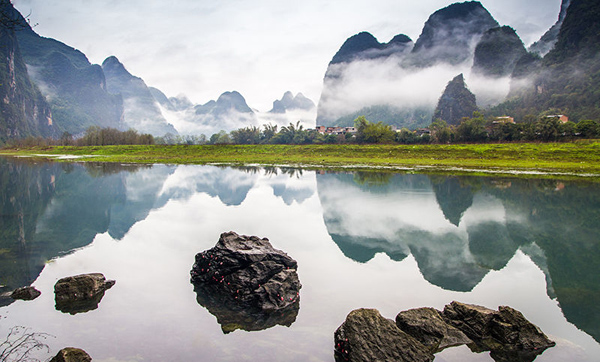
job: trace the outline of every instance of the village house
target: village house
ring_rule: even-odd
[[[510,123],[514,124],[515,122],[513,117],[507,116],[504,116],[500,117],[496,117],[492,122],[492,124],[506,124]]]
[[[569,118],[565,115],[549,115],[545,117],[548,118],[557,118],[561,123],[565,123],[569,122]]]
[[[331,134],[336,135],[344,135],[348,133],[353,134],[357,132],[356,128],[354,127],[332,127],[320,126],[316,126],[316,131],[322,134],[326,134],[327,135]]]

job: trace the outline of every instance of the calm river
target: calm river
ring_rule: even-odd
[[[44,361],[66,345],[82,348],[97,361],[333,361],[333,333],[351,310],[362,307],[375,308],[391,320],[402,310],[425,306],[441,309],[453,300],[490,307],[510,305],[539,327],[558,345],[545,351],[536,361],[600,361],[600,185],[594,183],[402,174],[334,173],[275,168],[237,168],[206,166],[126,166],[107,164],[34,163],[25,159],[0,159],[0,292],[31,284],[43,293],[34,301],[14,301],[6,297],[0,298],[0,342],[15,325],[52,336],[45,340],[51,351],[38,357]],[[251,332],[240,329],[225,334],[214,316],[198,302],[189,278],[195,254],[214,246],[224,231],[269,238],[274,247],[284,251],[298,262],[298,273],[301,284],[299,312],[290,326],[278,326]],[[106,292],[97,309],[72,315],[55,310],[53,286],[62,277],[99,271],[117,283]],[[488,353],[473,354],[465,346],[445,350],[436,356],[436,361],[493,361]]]

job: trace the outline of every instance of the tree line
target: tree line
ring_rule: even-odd
[[[538,117],[528,115],[523,122],[515,123],[502,118],[485,118],[481,112],[474,112],[473,116],[463,118],[459,125],[450,125],[438,118],[428,128],[412,131],[407,129],[395,130],[389,125],[380,122],[374,123],[361,116],[354,119],[354,130],[328,134],[305,128],[299,122],[280,127],[276,125],[268,124],[261,127],[251,126],[227,132],[221,131],[208,137],[204,135],[179,135],[167,134],[161,137],[155,137],[149,134],[141,134],[134,130],[121,131],[113,128],[102,128],[95,126],[89,127],[82,136],[76,137],[66,132],[58,139],[30,138],[11,140],[6,146],[13,147],[47,146],[54,145],[80,146],[131,145],[174,144],[203,145],[236,144],[292,144],[296,145],[315,144],[429,144],[504,142],[532,141],[537,142],[557,142],[596,138],[600,138],[600,124],[593,120],[584,120],[577,122],[563,122],[556,116],[543,114]]]

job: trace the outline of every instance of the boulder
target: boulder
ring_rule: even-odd
[[[191,272],[191,282],[197,295],[197,302],[208,309],[211,314],[215,315],[225,334],[238,329],[250,331],[266,329],[278,324],[288,326],[294,322],[299,309],[299,291],[301,287],[297,273],[297,262],[282,251],[273,248],[268,239],[242,235],[232,232],[222,233],[215,247],[197,254]]]
[[[419,341],[398,328],[392,320],[384,318],[376,309],[358,309],[349,313],[345,321],[334,333],[335,353],[336,362],[347,361],[355,362],[364,361],[389,361],[412,362],[433,361],[434,357],[433,353]]]
[[[30,286],[26,286],[24,287],[18,288],[11,293],[11,297],[14,299],[24,300],[28,301],[33,300],[40,296],[41,294],[42,293],[35,288]]]
[[[71,347],[67,347],[60,350],[49,362],[89,362],[93,360],[84,350],[76,348]]]
[[[115,280],[106,280],[103,274],[99,273],[90,273],[60,279],[54,286],[56,309],[62,312],[73,314],[85,312],[96,309],[104,295],[106,290],[110,289],[115,284]]]
[[[430,361],[434,358],[433,354],[449,347],[465,344],[474,352],[490,351],[490,356],[497,362],[531,362],[546,349],[555,345],[539,328],[531,323],[518,311],[509,307],[502,306],[496,311],[485,307],[457,302],[452,302],[441,312],[432,308],[418,308],[401,312],[397,315],[395,323],[382,317],[376,309],[359,309],[350,313],[345,321],[334,333],[335,345],[334,350],[336,361]]]
[[[439,311],[433,308],[418,308],[400,312],[396,317],[396,324],[398,328],[420,341],[424,345],[432,350],[433,353],[438,352],[446,348],[465,344],[468,345],[474,343],[462,331],[446,323],[443,319]]]
[[[484,307],[455,302],[444,307],[443,316],[447,323],[461,330],[475,342],[476,347],[471,348],[476,351],[491,351],[490,356],[497,362],[511,361],[528,362],[533,361],[539,354],[543,353],[546,349],[555,345],[539,328],[530,322],[518,311],[510,307],[502,306],[496,311]]]

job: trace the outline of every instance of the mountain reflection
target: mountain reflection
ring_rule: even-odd
[[[138,166],[103,163],[92,163],[78,164],[41,163],[28,159],[0,159],[0,294],[31,284],[37,277],[48,260],[90,244],[98,234],[107,233],[116,240],[121,240],[136,222],[146,219],[151,210],[162,207],[170,200],[187,199],[196,194],[203,193],[216,198],[229,207],[242,204],[263,173],[275,196],[280,197],[288,206],[295,202],[301,203],[314,194],[314,189],[301,182],[293,182],[303,177],[300,169],[282,168],[263,169],[256,167],[235,168],[208,166]],[[14,302],[11,297],[0,297],[0,307]]]
[[[567,319],[600,341],[600,262],[600,187],[596,184],[558,182],[551,180],[503,180],[473,177],[451,177],[416,175],[387,175],[387,182],[365,182],[365,176],[345,173],[327,173],[317,175],[318,194],[322,204],[325,224],[332,239],[346,256],[358,262],[368,262],[377,253],[385,253],[393,260],[399,261],[412,253],[424,278],[433,284],[448,290],[467,292],[472,290],[490,270],[500,270],[510,261],[519,249],[531,258],[546,275],[548,296],[557,299]],[[386,178],[371,176],[371,180],[382,180]]]
[[[157,195],[163,182],[172,171],[169,167],[124,166],[116,164],[88,164],[84,165],[49,163],[36,163],[30,160],[8,160],[0,158],[1,204],[2,212],[0,219],[2,233],[0,237],[0,283],[3,291],[9,291],[21,286],[30,285],[38,276],[47,261],[70,251],[90,244],[97,234],[107,232],[115,239],[121,239],[136,221],[145,219],[152,208],[157,207]],[[10,304],[13,300],[5,297],[0,300],[0,305]]]

